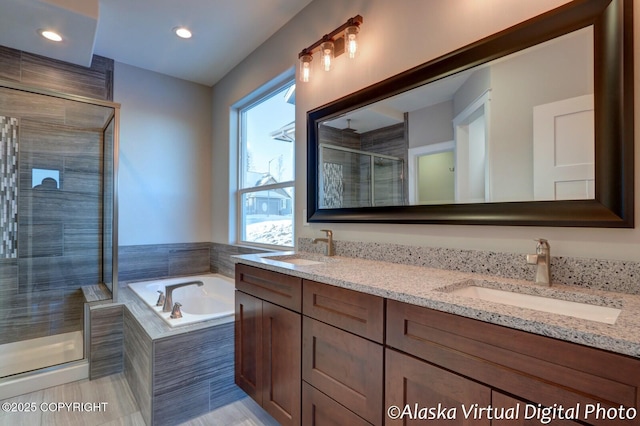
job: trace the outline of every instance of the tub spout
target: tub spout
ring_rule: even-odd
[[[165,298],[163,306],[163,312],[171,312],[173,307],[172,292],[177,288],[193,285],[202,286],[205,284],[201,281],[191,281],[187,282],[170,285],[165,286]]]

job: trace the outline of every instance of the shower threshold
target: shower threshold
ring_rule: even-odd
[[[68,362],[78,360],[83,358],[83,338],[81,330],[72,332],[4,344],[0,346],[0,377],[4,377]]]

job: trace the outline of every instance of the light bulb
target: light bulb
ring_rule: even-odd
[[[303,54],[300,58],[300,64],[299,77],[302,82],[307,82],[310,80],[311,70],[311,62],[313,58],[311,54]]]
[[[62,41],[62,37],[57,33],[53,31],[49,30],[40,30],[39,32],[41,36],[51,41],[58,42]]]
[[[184,39],[188,39],[192,37],[192,34],[190,30],[185,27],[173,27],[173,32],[179,37]]]
[[[322,57],[322,66],[325,71],[330,71],[332,66],[332,61],[334,57],[334,43],[331,41],[327,41],[322,43],[321,47]]]
[[[350,59],[355,58],[357,51],[358,44],[357,35],[359,31],[359,27],[354,25],[348,27],[345,31],[345,38],[346,50]]]

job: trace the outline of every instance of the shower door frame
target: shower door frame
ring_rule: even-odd
[[[112,230],[111,241],[112,242],[111,253],[112,262],[111,269],[111,301],[117,300],[118,284],[118,183],[119,149],[120,104],[114,102],[65,93],[47,89],[35,87],[16,82],[9,81],[0,79],[0,88],[10,89],[23,92],[93,105],[107,107],[113,109],[113,113],[106,120],[102,129],[103,134],[113,119],[113,170],[112,181],[113,193],[111,226]],[[88,359],[89,353],[89,319],[86,307],[83,322],[84,360]],[[61,368],[70,363],[44,368],[46,370]],[[37,374],[40,370],[22,373],[27,375]]]

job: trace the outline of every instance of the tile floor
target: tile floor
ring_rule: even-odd
[[[0,401],[0,426],[145,426],[144,422],[132,393],[123,374],[117,374],[92,381],[84,380],[54,387]],[[207,414],[184,423],[180,426],[275,426],[279,425],[250,398],[248,397],[219,408]],[[67,409],[59,403],[84,403],[87,409],[95,406],[100,410],[86,411],[79,409],[78,405]],[[23,412],[19,413],[7,411],[7,403],[9,410],[26,407],[35,407],[34,412]]]

